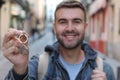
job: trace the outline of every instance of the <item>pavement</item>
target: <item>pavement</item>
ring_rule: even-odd
[[[35,42],[32,42],[32,38],[28,39],[30,40],[29,43],[30,57],[31,57],[36,54],[42,54],[44,51],[44,47],[49,44],[52,44],[54,42],[53,37],[53,35],[50,31],[46,30],[44,35],[44,33],[43,32],[43,36],[39,38],[36,39]],[[4,78],[7,74],[10,69],[11,69],[12,65],[7,59],[6,60],[2,53],[1,51],[0,54],[0,80],[4,80]],[[117,75],[118,71],[118,67],[120,67],[120,62],[117,61],[113,59],[107,57],[100,54],[100,55],[106,62],[110,64],[114,71],[116,79],[117,77],[118,73]],[[118,79],[116,80],[120,80],[120,79]]]
[[[42,37],[34,42],[35,43],[30,44],[29,48],[30,50],[30,57],[31,57],[36,54],[42,54],[44,51],[45,46],[47,45],[51,45],[53,43],[53,39],[52,41],[53,37],[52,36],[51,38],[52,34],[51,32],[47,32],[44,36],[45,37]]]
[[[0,52],[0,80],[4,80],[4,78],[8,73],[8,71],[12,68],[12,64],[4,57],[1,51]]]

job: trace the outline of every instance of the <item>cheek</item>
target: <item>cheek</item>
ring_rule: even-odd
[[[56,30],[56,33],[54,33],[58,36],[60,36],[62,32],[60,30]]]
[[[54,29],[55,33],[56,34],[60,34],[65,30],[63,28],[59,27],[58,27]]]
[[[77,31],[80,33],[84,33],[85,32],[85,28],[84,27],[81,27],[77,28]]]

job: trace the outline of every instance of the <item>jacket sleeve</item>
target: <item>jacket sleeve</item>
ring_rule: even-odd
[[[115,77],[115,75],[112,68],[108,63],[104,62],[103,67],[103,69],[106,74],[107,80],[116,80]]]
[[[30,60],[28,65],[28,69],[26,73],[22,75],[16,74],[13,70],[13,69],[10,70],[8,74],[5,78],[4,80],[38,80],[38,63],[39,59],[37,54],[36,56],[33,56]]]

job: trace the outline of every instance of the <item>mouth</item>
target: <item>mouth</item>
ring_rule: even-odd
[[[74,34],[66,34],[64,35],[65,39],[67,39],[69,41],[73,41],[76,37],[78,35]]]
[[[70,32],[66,31],[67,32],[63,32],[62,36],[63,34],[63,36],[66,40],[70,41],[74,40],[78,35],[79,37],[79,33],[74,31]]]

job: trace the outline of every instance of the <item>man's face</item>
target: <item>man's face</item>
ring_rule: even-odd
[[[61,8],[63,9],[59,9],[56,13],[55,16],[54,31],[59,42],[64,48],[69,49],[73,49],[79,46],[83,40],[84,38],[85,32],[86,22],[85,24],[85,19],[84,15],[85,16],[82,10],[78,8]]]

